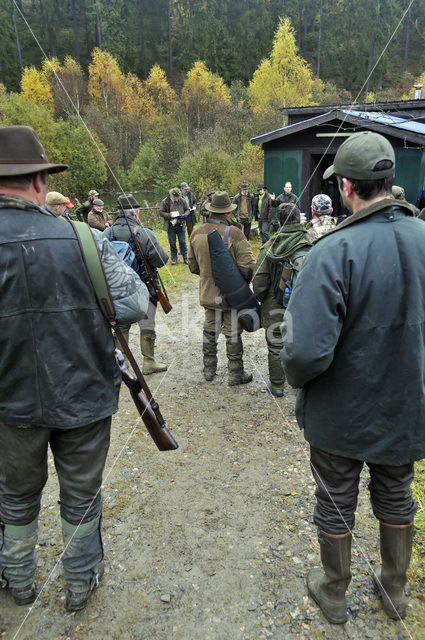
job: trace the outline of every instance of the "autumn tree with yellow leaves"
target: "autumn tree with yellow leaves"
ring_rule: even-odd
[[[211,125],[210,119],[217,107],[221,105],[231,105],[231,98],[229,90],[220,76],[209,71],[203,61],[196,61],[188,73],[181,94],[181,100],[187,115],[189,125],[198,128],[207,125]]]
[[[295,34],[289,19],[280,18],[278,27],[274,37],[273,45],[270,57],[264,59],[256,70],[250,83],[248,91],[251,108],[253,113],[262,116],[267,115],[276,126],[282,126],[282,116],[278,110],[283,107],[304,106],[312,103],[312,93],[314,82],[312,73],[308,65],[303,58],[299,55],[295,40]]]

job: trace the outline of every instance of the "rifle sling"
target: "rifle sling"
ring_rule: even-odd
[[[146,384],[136,361],[121,331],[116,323],[116,316],[113,303],[105,277],[102,265],[93,236],[87,223],[75,222],[73,224],[79,242],[82,253],[94,291],[100,307],[107,320],[114,330],[119,340],[123,350],[129,361],[149,401],[154,402],[149,388]]]

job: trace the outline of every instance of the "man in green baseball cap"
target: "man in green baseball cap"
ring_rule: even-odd
[[[324,174],[325,179],[335,174],[342,200],[352,214],[330,232],[317,240],[304,263],[286,310],[282,327],[283,342],[282,363],[289,384],[300,390],[295,414],[309,444],[312,473],[317,485],[314,521],[318,528],[322,568],[310,570],[307,579],[308,592],[331,623],[341,624],[347,620],[346,590],[351,579],[351,543],[361,471],[366,462],[370,473],[369,491],[374,516],[379,520],[381,566],[371,573],[387,616],[394,619],[405,618],[407,605],[404,591],[412,548],[413,518],[417,508],[410,489],[414,476],[414,461],[425,457],[425,397],[424,374],[425,348],[425,224],[414,217],[410,204],[393,199],[391,192],[395,171],[395,154],[390,142],[380,134],[365,130],[351,136],[338,149],[333,163]]]

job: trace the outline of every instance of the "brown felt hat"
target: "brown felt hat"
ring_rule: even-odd
[[[32,128],[25,126],[12,126],[8,127],[0,127],[0,177],[9,177],[18,176],[45,171],[49,173],[57,173],[66,170],[69,166],[62,164],[52,164],[48,162],[45,152],[35,132]]]
[[[232,211],[237,208],[237,204],[232,204],[228,195],[225,191],[219,191],[214,193],[213,197],[210,203],[205,204],[205,208],[209,211],[215,213],[227,213]]]

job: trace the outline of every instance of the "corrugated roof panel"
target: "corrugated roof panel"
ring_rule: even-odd
[[[425,135],[425,123],[417,122],[418,121],[404,119],[390,114],[379,112],[365,112],[350,110],[341,110],[342,113],[367,120],[409,131],[419,134]]]

